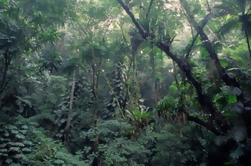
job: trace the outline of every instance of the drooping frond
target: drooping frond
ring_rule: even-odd
[[[232,31],[235,27],[236,28],[240,26],[240,23],[238,17],[231,17],[229,20],[222,25],[218,32],[219,35],[223,36],[227,34]]]

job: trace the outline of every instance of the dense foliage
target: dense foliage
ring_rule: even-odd
[[[183,166],[247,166],[251,165],[251,49],[250,43],[251,29],[251,1],[245,0],[103,0],[0,0],[0,166],[90,166]]]

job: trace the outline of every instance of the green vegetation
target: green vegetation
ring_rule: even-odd
[[[251,42],[251,2],[246,0],[80,0],[0,0],[0,166],[183,166],[251,166]]]

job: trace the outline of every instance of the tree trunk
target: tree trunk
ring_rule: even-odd
[[[7,73],[9,69],[9,66],[11,62],[10,53],[9,55],[9,50],[6,50],[6,51],[3,56],[3,59],[4,63],[3,61],[4,65],[3,63],[4,67],[3,68],[1,81],[0,86],[0,95],[3,93],[7,85]]]
[[[158,84],[156,78],[156,69],[155,64],[156,66],[155,62],[155,59],[153,51],[153,47],[152,45],[150,56],[150,65],[152,69],[152,74],[151,72],[152,77],[151,75],[153,81],[153,85],[152,89],[153,89],[154,102],[156,103],[158,100]]]
[[[71,123],[73,116],[73,111],[74,97],[76,82],[76,72],[75,70],[73,71],[72,82],[70,95],[69,108],[68,115],[66,123],[65,131],[64,136],[64,140],[65,144],[67,144],[69,140],[69,135]]]
[[[250,59],[251,57],[251,51],[250,42],[247,29],[246,27],[244,31],[245,31],[245,36],[246,40],[249,53]]]

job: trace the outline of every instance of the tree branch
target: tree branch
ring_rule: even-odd
[[[214,48],[212,43],[209,38],[204,31],[202,26],[201,26],[196,22],[194,17],[191,13],[186,0],[180,0],[182,5],[185,10],[187,14],[187,18],[188,20],[193,26],[199,35],[203,42],[203,44],[209,54],[210,57],[213,61],[216,67],[218,74],[219,72],[220,77],[225,84],[229,86],[237,87],[239,88],[240,86],[236,79],[235,78],[231,78],[226,71],[222,66],[220,63],[220,61],[216,52]],[[208,19],[210,18],[208,14]]]
[[[155,0],[151,0],[146,14],[146,18],[148,18],[151,10],[151,8],[153,4],[153,1]]]
[[[184,59],[180,58],[175,54],[171,52],[169,43],[164,43],[160,41],[157,42],[153,44],[157,45],[156,46],[164,52],[165,52],[167,56],[171,58],[179,67],[184,74],[185,72],[186,77],[191,84],[192,84],[195,89],[197,96],[197,98],[202,108],[206,113],[210,113],[214,117],[216,110],[214,106],[210,97],[203,93],[202,87],[198,80],[196,80],[192,73],[192,68],[188,62]],[[146,32],[144,29],[138,22],[135,18],[133,14],[130,10],[128,6],[121,0],[117,0],[121,5],[129,16],[136,27],[140,33],[142,37],[146,40],[150,36],[152,41],[154,41],[154,37]]]
[[[188,115],[187,116],[188,121],[190,121],[200,125],[201,126],[205,127],[206,129],[212,132],[216,135],[220,135],[220,133],[211,123],[205,122],[202,120],[196,117],[195,117]]]
[[[191,44],[189,44],[186,48],[187,51],[185,52],[187,52],[185,56],[186,60],[190,55],[191,53],[196,41],[199,36],[198,31],[195,36],[193,38]],[[211,14],[208,14],[201,22],[200,24],[202,28],[204,28],[208,22],[209,20],[209,16],[210,18]]]
[[[134,15],[130,10],[128,6],[129,5],[127,5],[122,1],[124,0],[117,0],[118,2],[123,8],[130,17],[134,24],[137,28],[139,32],[144,39],[146,39],[149,35],[142,25],[137,21]]]

